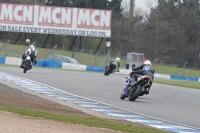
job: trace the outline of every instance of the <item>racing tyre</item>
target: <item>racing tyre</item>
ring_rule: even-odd
[[[142,91],[142,87],[139,85],[138,84],[137,88],[133,94],[132,93],[129,99],[130,101],[134,101],[141,95]]]
[[[29,61],[26,61],[25,64],[25,66],[23,71],[25,74],[28,69],[29,65]]]
[[[110,68],[107,68],[104,74],[105,76],[109,76],[110,72]]]

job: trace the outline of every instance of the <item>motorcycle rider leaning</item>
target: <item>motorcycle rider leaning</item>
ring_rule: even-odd
[[[115,71],[119,72],[120,62],[120,58],[118,56],[117,58],[111,61],[110,62],[110,66],[111,68],[114,67],[113,70],[117,70]]]
[[[149,60],[145,60],[143,64],[137,67],[132,68],[132,72],[130,74],[131,78],[135,80],[137,82],[138,77],[147,75],[150,76],[151,80],[151,84],[149,88],[150,91],[150,88],[152,84],[154,76],[154,69],[151,65],[151,62]],[[149,94],[149,90],[147,93],[148,94]]]
[[[27,53],[31,58],[31,66],[30,70],[32,67],[32,62],[33,64],[37,64],[37,63],[36,59],[37,51],[34,45],[30,45],[29,49],[24,53],[23,52],[22,58],[22,62],[20,66],[21,69],[23,64],[23,63],[25,60]]]

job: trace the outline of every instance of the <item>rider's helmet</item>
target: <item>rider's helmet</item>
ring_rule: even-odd
[[[117,62],[120,62],[120,58],[118,56],[116,59]]]
[[[143,62],[145,63],[143,64],[150,65],[151,67],[151,62],[148,60],[147,60]]]
[[[34,45],[30,45],[30,47],[29,48],[34,51],[35,51],[35,46]]]

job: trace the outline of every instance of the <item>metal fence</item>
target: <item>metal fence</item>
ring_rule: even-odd
[[[105,51],[99,51],[96,53],[95,54],[95,50],[89,49],[84,49],[78,50],[74,49],[73,51],[62,50],[64,49],[58,47],[58,45],[54,45],[54,47],[52,48],[46,48],[36,47],[37,51],[38,51],[37,58],[38,59],[43,60],[50,54],[57,54],[66,56],[71,57],[77,60],[81,64],[93,66],[101,66],[103,67],[107,65],[106,60],[107,62],[116,57],[111,57],[106,55]],[[23,45],[11,44],[9,43],[12,41],[8,40],[10,41],[3,39],[5,40],[0,40],[0,55],[3,56],[17,57],[21,58],[22,54],[29,48],[29,44],[24,43]],[[107,52],[111,53],[111,50]],[[29,43],[33,43],[35,42],[31,42]]]
[[[106,51],[98,51],[96,54],[94,49],[83,49],[79,50],[75,49],[72,51],[67,51],[60,48],[55,44],[53,48],[43,48],[37,47],[38,55],[37,54],[37,59],[39,59],[43,60],[50,54],[58,54],[71,57],[75,59],[81,64],[93,66],[98,66],[105,67],[108,63],[111,60],[117,57],[120,57],[121,61],[120,68],[126,68],[126,56],[120,56],[112,51],[112,49],[111,49],[107,52],[110,54],[106,54]],[[163,63],[164,61],[157,59],[153,59],[155,60],[151,60],[152,64],[156,71],[161,71],[164,73],[169,73],[175,75],[179,75],[183,76],[188,74],[188,69],[198,70],[199,72],[200,68],[196,67],[190,67],[186,64],[181,64],[183,65],[177,64],[169,64]],[[2,56],[6,56],[17,57],[21,58],[22,53],[23,53],[28,49],[28,45],[24,43],[24,45],[18,45],[10,44],[11,40],[5,39],[0,39],[0,55]]]

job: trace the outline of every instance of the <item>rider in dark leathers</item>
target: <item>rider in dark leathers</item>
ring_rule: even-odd
[[[151,65],[151,62],[148,60],[146,60],[143,64],[137,67],[132,68],[132,72],[130,74],[131,78],[137,82],[138,77],[147,75],[151,78],[151,82],[153,82],[154,74],[154,69]],[[152,83],[151,84],[152,86]],[[150,88],[149,89],[150,91]]]

